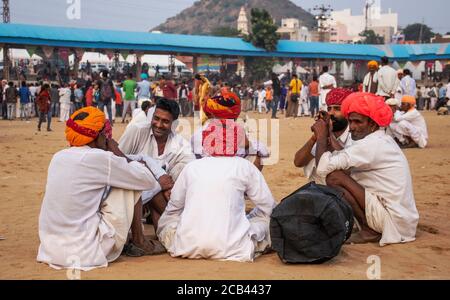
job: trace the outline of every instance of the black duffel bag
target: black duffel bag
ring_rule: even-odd
[[[322,185],[318,185],[313,182],[306,185],[284,199],[273,211],[270,223],[270,231],[272,243],[272,247],[278,254],[281,260],[285,263],[322,263],[329,260],[338,255],[342,246],[349,238],[352,232],[354,222],[352,209],[348,203],[344,200],[342,193],[332,188]]]

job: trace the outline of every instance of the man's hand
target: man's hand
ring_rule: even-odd
[[[163,192],[163,194],[164,198],[168,201],[170,201],[171,193],[171,189],[168,190]]]
[[[164,175],[160,177],[158,181],[162,189],[162,191],[167,191],[173,188],[174,184],[173,179],[168,175]]]
[[[329,131],[328,126],[329,126],[325,120],[321,119],[319,119],[311,128],[311,129],[314,133],[317,139],[317,140],[321,140],[325,139],[326,140],[328,139]]]

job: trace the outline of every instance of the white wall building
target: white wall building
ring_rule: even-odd
[[[303,26],[300,26],[300,23],[298,19],[292,18],[285,18],[287,19],[282,19],[281,26],[277,31],[281,36],[282,39],[289,40],[297,41],[310,42],[312,38],[311,39],[311,34],[307,27]]]
[[[331,19],[328,24],[335,29],[334,33],[331,38],[331,42],[344,43],[355,42],[361,40],[359,34],[365,30],[366,26],[366,12],[364,7],[363,10],[363,14],[359,15],[352,15],[351,9],[346,9],[339,11],[335,11],[331,12]],[[378,34],[385,38],[385,43],[391,43],[393,34],[395,34],[398,30],[398,14],[392,12],[390,8],[386,14],[382,12],[380,0],[367,1],[372,4],[367,12],[367,23],[368,29],[374,30]]]

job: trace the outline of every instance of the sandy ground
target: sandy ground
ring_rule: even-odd
[[[448,154],[450,150],[450,118],[437,116],[431,113],[425,113],[430,132],[430,145],[426,150],[413,149],[405,151],[412,171],[416,199],[421,218],[415,242],[403,245],[393,245],[381,248],[377,244],[363,245],[345,245],[338,257],[322,265],[284,265],[274,253],[258,259],[253,263],[240,263],[197,260],[174,259],[167,255],[139,258],[122,257],[107,268],[81,273],[81,279],[367,279],[366,272],[371,265],[368,261],[369,256],[375,255],[381,258],[381,279],[450,279],[450,190],[449,186],[450,170],[450,159]],[[0,241],[0,279],[67,279],[67,271],[56,271],[43,264],[36,263],[36,257],[39,243],[38,232],[38,217],[45,188],[48,165],[54,153],[66,147],[63,124],[54,121],[52,133],[36,132],[36,124],[34,120],[30,123],[15,121],[0,121],[0,235],[6,239]],[[293,120],[280,120],[281,133],[280,142],[281,155],[279,163],[265,168],[264,174],[278,202],[306,182],[302,170],[295,169],[292,162],[295,152],[310,136],[311,118]],[[125,127],[119,124],[115,128],[114,136],[118,140]],[[151,233],[151,226],[146,226],[146,230]]]

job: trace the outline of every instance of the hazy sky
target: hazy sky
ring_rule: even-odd
[[[12,22],[47,25],[77,27],[139,31],[147,31],[165,21],[166,18],[173,16],[185,8],[190,7],[195,0],[41,0],[37,1],[27,0],[10,0]],[[390,8],[399,13],[400,22],[401,26],[424,20],[429,25],[437,32],[445,33],[450,31],[450,23],[447,16],[450,11],[450,0],[380,0],[384,11]],[[352,8],[354,14],[362,14],[365,0],[292,0],[305,9],[311,8],[318,4],[331,4],[335,9]],[[67,14],[68,6],[76,1],[80,1],[80,16],[78,20],[76,14],[72,14],[70,20]]]

